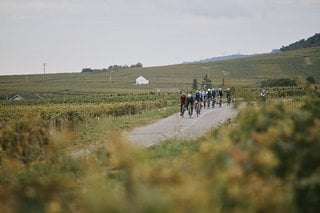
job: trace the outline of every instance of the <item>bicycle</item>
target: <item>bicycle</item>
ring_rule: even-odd
[[[209,110],[210,107],[211,97],[207,97],[207,107]]]
[[[188,114],[191,119],[193,112],[193,107],[191,103],[189,108],[189,104],[188,106],[187,104]]]
[[[220,108],[222,105],[222,96],[219,96],[219,102],[218,103]]]
[[[200,114],[201,108],[201,102],[197,102],[195,103],[195,107],[197,118]]]
[[[186,105],[184,104],[182,104],[180,108],[180,114],[183,118],[184,116],[184,114],[186,110]]]
[[[216,98],[213,97],[212,100],[212,108],[214,108],[216,103]]]
[[[231,104],[231,100],[232,100],[231,96],[228,96],[227,99],[227,105],[229,106]]]

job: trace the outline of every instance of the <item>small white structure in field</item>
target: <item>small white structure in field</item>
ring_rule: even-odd
[[[22,97],[22,96],[18,94],[9,99],[11,101],[18,101],[26,99]]]
[[[142,85],[149,84],[149,80],[148,80],[142,76],[139,76],[136,80],[136,85]]]

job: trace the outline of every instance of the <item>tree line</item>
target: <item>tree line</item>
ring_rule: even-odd
[[[282,51],[287,51],[299,49],[311,47],[320,46],[320,33],[318,33],[313,36],[307,39],[308,40],[303,39],[294,43],[291,44],[287,46],[281,46],[283,47],[279,49]]]
[[[201,83],[201,88],[205,89],[205,90],[209,88],[212,88],[213,84],[212,86],[212,82],[210,78],[209,80],[208,74],[205,74]],[[194,90],[198,90],[199,88],[199,84],[197,79],[193,79],[192,88]]]
[[[102,71],[106,72],[107,71],[117,71],[121,69],[134,68],[141,68],[143,67],[142,63],[138,62],[138,63],[130,65],[131,66],[125,65],[111,65],[107,68],[97,69],[88,68],[84,68],[82,69],[82,73],[86,73]]]

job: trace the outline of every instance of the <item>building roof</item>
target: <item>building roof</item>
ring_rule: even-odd
[[[135,80],[141,80],[139,79],[143,80],[147,80],[145,77],[141,76],[140,76]]]
[[[28,99],[44,99],[38,94],[17,94],[15,95],[8,100],[12,101],[16,101]]]
[[[16,95],[10,98],[9,100],[12,101],[24,100],[25,98],[24,99],[21,95],[17,94]]]

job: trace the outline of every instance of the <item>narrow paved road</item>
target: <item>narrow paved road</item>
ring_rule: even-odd
[[[236,110],[229,106],[223,105],[225,106],[206,109],[202,109],[200,116],[198,117],[194,114],[192,118],[189,118],[186,111],[184,118],[177,113],[167,118],[161,120],[149,125],[143,127],[137,128],[128,134],[128,138],[132,143],[143,146],[151,146],[164,140],[171,138],[197,138],[203,135],[209,131],[213,127],[217,126],[222,123],[236,115]]]

